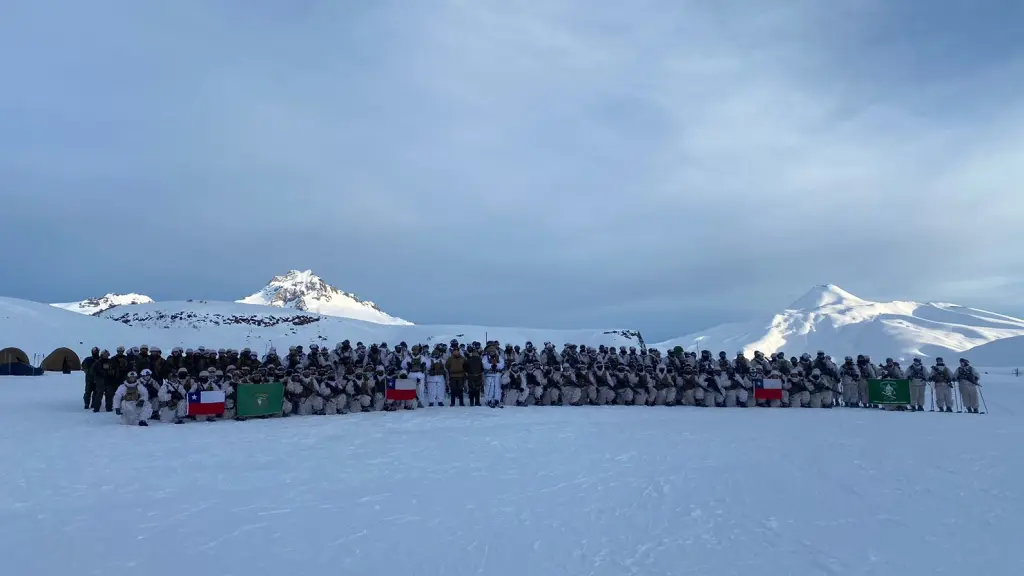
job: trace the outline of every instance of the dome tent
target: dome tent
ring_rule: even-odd
[[[71,371],[77,371],[82,369],[80,357],[72,350],[65,347],[54,349],[43,361],[39,367],[46,371],[63,371],[65,368],[65,361],[67,365],[66,368]]]
[[[17,363],[30,364],[30,361],[26,353],[20,349],[13,347],[8,347],[0,350],[0,365]]]
[[[0,351],[0,375],[9,375],[26,376],[41,375],[44,370],[32,367],[26,353],[18,348],[8,347]]]

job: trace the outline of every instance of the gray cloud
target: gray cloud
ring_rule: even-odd
[[[333,283],[378,302],[385,310],[416,321],[565,326],[638,326],[659,339],[782,306],[814,283],[833,282],[868,297],[947,299],[1011,306],[1006,287],[1024,278],[1021,256],[1007,247],[1021,245],[1020,159],[1024,153],[1023,58],[1011,23],[1022,8],[1013,3],[839,1],[583,2],[508,3],[450,0],[429,3],[237,2],[23,2],[0,22],[0,62],[8,72],[0,103],[0,193],[8,213],[0,240],[23,248],[0,257],[0,264],[33,271],[5,279],[3,293],[41,300],[68,300],[113,290],[134,290],[159,298],[238,298],[287,268],[312,268]]]

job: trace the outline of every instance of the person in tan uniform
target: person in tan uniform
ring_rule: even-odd
[[[460,348],[456,345],[451,348],[451,354],[445,363],[445,368],[448,374],[449,387],[450,391],[450,406],[454,407],[457,399],[459,406],[464,406],[464,392],[466,377],[465,365],[466,359],[462,354]]]

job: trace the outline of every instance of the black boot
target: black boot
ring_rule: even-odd
[[[139,420],[138,426],[148,427],[149,426],[147,421],[145,420],[141,420],[140,422]]]

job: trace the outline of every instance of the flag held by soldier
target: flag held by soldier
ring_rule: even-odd
[[[883,405],[911,405],[910,384],[910,380],[902,379],[868,379],[868,401],[870,404]]]
[[[277,415],[282,412],[284,395],[284,384],[280,382],[267,382],[263,383],[249,383],[238,385],[236,395],[236,404],[237,416],[241,418]]]
[[[410,401],[416,399],[417,387],[417,382],[415,379],[403,378],[389,378],[387,383],[386,394],[386,399],[390,401]]]

